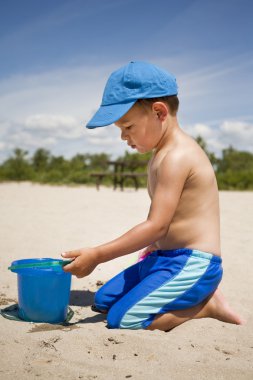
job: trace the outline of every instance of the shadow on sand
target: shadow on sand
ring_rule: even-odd
[[[95,292],[91,292],[90,290],[72,290],[70,296],[70,306],[79,306],[84,307],[91,306],[94,302],[94,298]],[[73,323],[69,323],[72,325],[90,323],[95,323],[103,321],[107,318],[104,314],[96,314],[96,315],[82,319],[77,322]]]
[[[84,307],[87,306],[91,306],[94,302],[94,298],[95,292],[92,292],[88,290],[72,290],[70,294],[70,300],[69,305],[72,306],[80,306]]]

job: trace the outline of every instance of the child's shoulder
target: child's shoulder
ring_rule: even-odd
[[[180,165],[187,166],[192,159],[197,156],[202,156],[203,152],[201,148],[193,138],[188,135],[184,133],[180,133],[171,143],[171,141],[164,145],[159,151],[155,151],[150,161],[150,165],[154,164],[157,168],[162,165],[165,165],[171,163],[171,165]]]
[[[180,176],[184,176],[185,178],[190,174],[198,173],[203,170],[213,172],[212,166],[206,154],[196,141],[190,136],[184,133],[175,140],[174,144],[165,146],[151,158],[149,166],[153,173],[156,172],[160,172],[161,174],[166,176],[170,173],[174,175],[175,177]]]
[[[169,149],[165,150],[162,156],[161,162],[166,161],[170,161],[174,164],[186,166],[191,166],[195,164],[206,163],[210,163],[209,159],[204,151],[196,141],[193,137],[190,136],[183,132],[181,132],[178,136],[173,145]]]

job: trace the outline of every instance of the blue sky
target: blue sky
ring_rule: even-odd
[[[154,1],[140,0],[11,0],[0,0],[0,161],[5,160],[17,146],[32,152],[39,147],[44,147],[54,153],[70,157],[77,153],[106,151],[114,156],[122,154],[128,148],[120,140],[117,129],[113,126],[89,131],[84,128],[85,123],[99,106],[105,82],[112,71],[132,60],[145,60],[161,66],[176,75],[179,86],[180,109],[179,122],[184,130],[194,136],[201,134],[208,143],[209,149],[219,154],[223,148],[231,144],[238,149],[252,151],[253,135],[253,25],[252,21],[253,5],[252,0],[158,0]]]

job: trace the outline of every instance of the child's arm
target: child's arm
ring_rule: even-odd
[[[139,224],[118,238],[107,243],[94,248],[86,248],[68,252],[62,257],[75,258],[74,262],[64,267],[64,270],[81,277],[85,276],[91,273],[98,264],[108,261],[113,259],[139,250],[162,238],[168,231],[172,219],[178,204],[186,180],[189,173],[188,166],[184,159],[168,153],[163,160],[157,172],[156,185],[148,217],[146,221]]]

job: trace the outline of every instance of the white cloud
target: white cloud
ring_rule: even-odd
[[[41,145],[44,147],[48,147],[53,145],[56,143],[56,139],[52,137],[48,136],[40,137],[39,138],[35,135],[27,131],[20,131],[10,136],[9,143],[11,143],[13,147],[17,146],[21,147],[21,143],[23,142],[23,145],[27,148],[25,149],[33,148],[37,148],[41,146]]]
[[[122,155],[128,148],[120,139],[119,129],[114,126],[108,126],[104,128],[97,128],[93,130],[86,129],[81,121],[72,116],[68,115],[35,114],[29,116],[23,120],[8,122],[2,122],[0,125],[1,129],[0,160],[2,161],[9,156],[16,147],[20,147],[28,151],[32,154],[37,149],[41,147],[49,150],[56,155],[60,154],[69,157],[82,152],[89,152],[94,153],[103,151],[114,156]]]
[[[233,121],[225,121],[221,124],[220,128],[220,132],[223,138],[224,143],[226,146],[231,145],[240,150],[244,150],[253,151],[253,124],[245,123],[247,122]]]
[[[197,124],[185,126],[183,128],[187,133],[196,138],[199,134],[207,143],[209,150],[219,155],[220,155],[221,151],[231,145],[238,150],[244,150],[248,151],[253,152],[253,125],[242,121],[225,120],[227,121],[222,122],[218,127],[214,127],[207,124]]]
[[[66,139],[73,139],[78,138],[83,136],[83,128],[80,121],[73,117],[74,116],[62,115],[36,114],[38,115],[31,115],[26,118],[23,125],[25,129],[26,129],[31,133],[36,133],[40,135],[47,136],[45,135]]]
[[[207,139],[212,136],[213,131],[212,130],[210,127],[210,126],[203,124],[197,123],[191,126],[186,127],[188,133],[194,136],[200,135],[205,139]]]
[[[41,114],[37,115],[32,115],[28,117],[25,121],[24,125],[29,129],[38,129],[53,130],[60,127],[67,128],[72,128],[74,124],[75,125],[76,121],[74,117],[69,116],[59,115],[50,115]]]
[[[89,137],[88,139],[88,143],[89,142],[92,144],[96,145],[101,146],[101,144],[106,145],[112,145],[112,147],[115,143],[115,141],[116,139],[112,137],[103,138],[103,139],[95,137]]]

